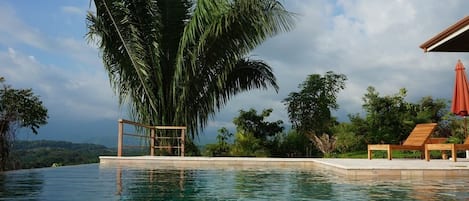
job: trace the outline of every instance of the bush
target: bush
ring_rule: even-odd
[[[306,157],[311,156],[312,152],[316,152],[318,150],[313,149],[312,145],[309,139],[304,135],[300,133],[299,134],[296,130],[292,130],[285,135],[280,139],[279,146],[281,153],[283,153],[285,157]]]
[[[336,150],[340,153],[344,153],[352,151],[362,150],[366,149],[365,145],[366,145],[363,135],[357,135],[352,129],[353,125],[345,123],[340,123],[342,124],[337,125],[334,129],[335,136],[337,140],[336,143]]]
[[[236,139],[231,149],[231,155],[234,156],[248,156],[265,157],[270,155],[268,151],[262,145],[262,143],[260,139],[256,138],[253,134],[249,133],[245,134],[241,133],[237,133],[236,135]]]

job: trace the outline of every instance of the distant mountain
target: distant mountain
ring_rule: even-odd
[[[63,141],[38,140],[36,141],[14,141],[12,148],[9,163],[7,169],[11,170],[18,169],[25,169],[46,167],[81,164],[94,163],[99,162],[99,155],[116,155],[116,149],[111,148],[101,145],[86,143],[75,143]]]

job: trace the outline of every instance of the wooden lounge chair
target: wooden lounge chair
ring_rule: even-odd
[[[417,124],[406,140],[404,142],[402,145],[384,144],[372,144],[368,145],[368,159],[372,160],[372,151],[377,150],[383,150],[387,151],[387,158],[392,161],[392,150],[417,150],[422,152],[422,156],[425,149],[425,143],[441,143],[442,139],[440,138],[430,138],[430,136],[437,127],[437,123],[426,123],[424,124]]]
[[[453,162],[457,162],[457,153],[455,153],[459,150],[469,150],[469,135],[465,140],[464,144],[440,144],[442,143],[436,144],[426,144],[425,147],[425,158],[428,162],[430,159],[430,153],[428,153],[432,150],[449,151],[451,151],[451,155]]]

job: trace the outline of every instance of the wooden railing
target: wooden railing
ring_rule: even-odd
[[[118,145],[117,156],[121,157],[123,153],[123,147],[125,147],[123,139],[124,135],[129,136],[143,138],[147,138],[150,142],[150,155],[154,157],[155,149],[162,149],[166,148],[169,149],[176,148],[180,156],[184,157],[185,149],[185,135],[187,128],[184,126],[157,126],[145,125],[140,123],[127,120],[123,119],[118,119]],[[150,135],[145,135],[134,133],[124,133],[124,124],[132,125],[137,128],[138,126],[145,134],[145,129],[150,131]],[[180,130],[180,136],[160,136],[156,135],[158,130]],[[178,145],[171,145],[173,144],[165,145],[161,145],[161,140],[171,140],[169,141],[176,140]],[[154,144],[157,143],[157,145]]]

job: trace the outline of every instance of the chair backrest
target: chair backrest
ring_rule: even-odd
[[[425,143],[429,138],[437,126],[437,123],[425,123],[423,124],[417,124],[408,137],[404,142],[403,145],[412,146],[424,146]]]
[[[464,144],[469,144],[469,136],[467,136],[464,142]]]

